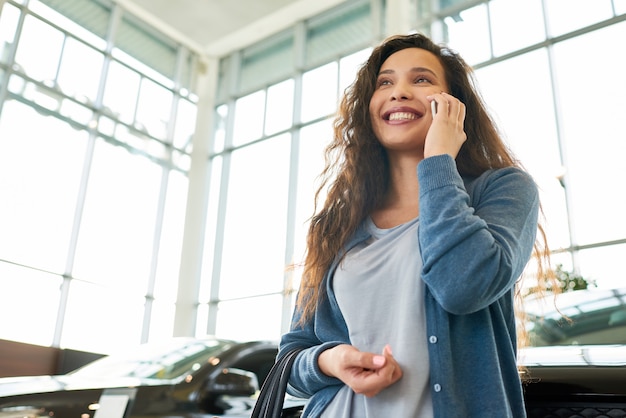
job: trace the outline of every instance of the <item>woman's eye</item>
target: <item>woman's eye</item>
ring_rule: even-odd
[[[416,78],[415,83],[419,84],[420,83],[429,83],[432,81],[429,78],[420,76]]]

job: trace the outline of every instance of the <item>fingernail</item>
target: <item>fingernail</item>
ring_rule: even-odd
[[[388,343],[385,347],[386,350],[388,354],[392,355],[393,353],[390,345]]]
[[[385,361],[385,358],[386,357],[377,355],[378,356],[374,356],[373,361],[374,365],[379,366],[380,366],[384,365]]]

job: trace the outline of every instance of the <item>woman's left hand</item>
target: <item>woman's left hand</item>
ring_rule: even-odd
[[[461,147],[467,138],[464,128],[464,123],[466,112],[466,108],[464,104],[455,97],[447,93],[441,93],[428,96],[428,99],[433,100],[437,103],[437,113],[433,116],[433,120],[425,140],[424,156],[425,158],[437,155],[449,154],[455,159]]]
[[[391,349],[388,345],[384,347],[382,355],[361,351],[352,345],[342,344],[323,351],[318,358],[318,363],[321,371],[327,375],[336,377],[352,389],[355,393],[364,395],[371,398],[397,381],[402,377],[402,369],[393,356]]]

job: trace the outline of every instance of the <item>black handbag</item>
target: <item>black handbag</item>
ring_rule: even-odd
[[[303,349],[298,348],[292,350],[275,362],[263,383],[252,413],[251,418],[281,418],[286,390],[291,368],[295,359],[297,354]]]

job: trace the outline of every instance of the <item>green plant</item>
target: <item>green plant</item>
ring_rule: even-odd
[[[573,272],[564,270],[562,264],[558,264],[555,269],[550,272],[554,278],[554,284],[552,281],[548,281],[545,291],[553,294],[555,285],[559,287],[557,293],[561,293],[587,289],[593,287],[597,287],[596,281],[586,279],[580,275]],[[530,287],[527,291],[527,296],[538,292],[540,290],[536,287]]]
[[[561,292],[566,292],[587,289],[591,287],[597,287],[596,283],[592,280],[588,280],[584,278],[580,275],[575,273],[564,270],[562,265],[559,263],[554,271],[555,276]],[[546,290],[550,291],[553,290],[551,286]]]

